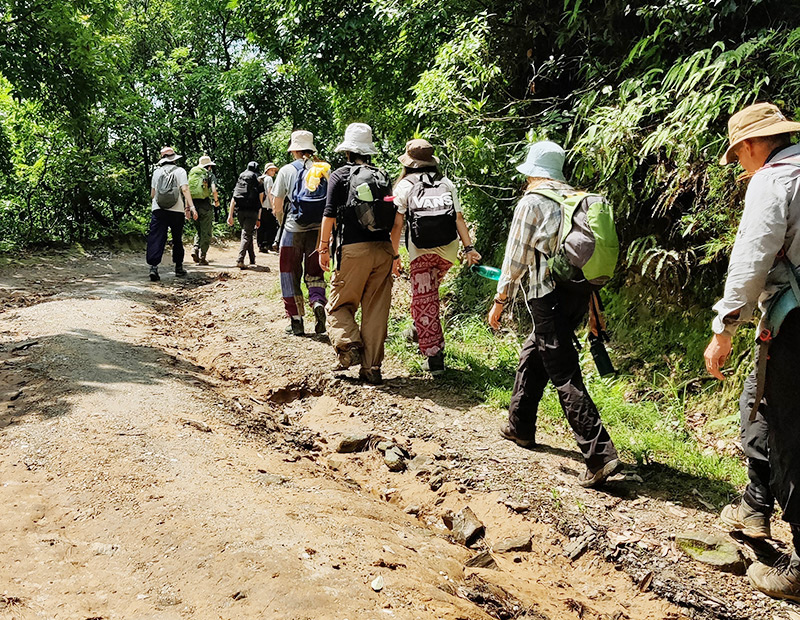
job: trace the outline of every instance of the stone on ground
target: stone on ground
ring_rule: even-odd
[[[454,539],[458,542],[469,547],[485,534],[485,527],[468,505],[453,516],[452,525],[452,532]]]
[[[746,566],[743,558],[736,545],[719,536],[698,532],[687,532],[676,535],[676,544],[688,555],[694,559],[722,571],[740,575],[745,574]]]
[[[369,434],[361,433],[353,433],[342,438],[339,443],[336,451],[339,453],[348,453],[361,452],[366,448],[370,438]]]

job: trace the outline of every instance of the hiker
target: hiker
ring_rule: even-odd
[[[768,103],[758,103],[745,108],[732,116],[728,122],[729,146],[720,161],[724,165],[739,162],[749,179],[742,215],[729,263],[723,298],[714,306],[713,336],[704,354],[707,371],[719,380],[724,379],[720,369],[730,355],[732,338],[738,326],[751,320],[756,303],[761,312],[755,370],[748,376],[740,402],[743,448],[748,460],[749,482],[741,502],[724,507],[721,517],[728,526],[754,538],[771,537],[769,522],[775,498],[782,509],[782,518],[791,525],[794,551],[784,561],[771,566],[756,561],[747,571],[751,584],[758,590],[772,597],[800,601],[800,459],[796,456],[800,438],[800,385],[797,380],[798,354],[800,350],[800,280],[797,269],[800,258],[800,146],[791,144],[790,134],[800,131],[800,123],[787,120],[777,107]]]
[[[236,265],[241,270],[245,269],[245,254],[249,255],[250,267],[256,264],[254,245],[254,231],[259,228],[262,209],[260,195],[264,190],[258,178],[258,164],[254,161],[247,163],[247,168],[239,175],[229,207],[229,213],[227,222],[229,226],[234,226],[234,216],[235,214],[241,227],[241,236],[240,247]]]
[[[501,435],[523,447],[534,448],[538,407],[548,380],[553,383],[586,465],[586,470],[579,475],[579,483],[585,487],[598,486],[622,467],[617,452],[583,381],[577,350],[573,342],[575,329],[582,323],[588,311],[591,293],[589,289],[555,282],[547,262],[556,252],[563,209],[560,202],[535,192],[551,190],[562,198],[576,193],[563,176],[564,150],[554,142],[544,141],[530,145],[525,162],[516,169],[527,177],[527,189],[515,208],[496,295],[487,319],[492,328],[499,329],[501,313],[513,298],[518,284],[525,273],[529,274],[528,306],[535,326],[522,348],[509,409],[508,423],[501,427]]]
[[[382,384],[381,371],[391,303],[392,271],[395,254],[391,239],[393,227],[399,236],[403,220],[395,217],[395,208],[391,201],[383,200],[390,195],[391,185],[387,173],[371,165],[371,155],[378,153],[374,145],[371,126],[361,123],[353,123],[346,128],[343,142],[334,151],[346,153],[347,163],[331,173],[318,250],[320,267],[329,272],[331,251],[336,251],[336,267],[332,275],[330,299],[327,306],[329,335],[338,359],[337,371],[360,364],[359,378],[371,384]],[[361,307],[361,325],[357,323],[355,315]]]
[[[458,259],[459,238],[462,242],[465,262],[470,266],[480,261],[481,257],[472,244],[455,186],[439,169],[439,160],[434,154],[434,147],[425,139],[415,139],[407,142],[405,152],[398,158],[404,168],[394,187],[394,201],[402,224],[403,217],[408,220],[406,242],[410,260],[410,277],[412,289],[411,312],[414,326],[410,339],[418,340],[419,350],[425,358],[424,369],[436,376],[445,372],[444,355],[445,344],[440,315],[439,287],[445,275]],[[400,232],[398,228],[393,236],[395,255],[399,247]],[[400,267],[399,256],[394,263],[397,271]]]
[[[316,152],[313,134],[308,131],[299,130],[292,133],[288,149],[295,161],[283,166],[276,175],[272,191],[274,215],[281,224],[279,247],[280,280],[285,311],[291,322],[286,332],[299,336],[304,336],[304,302],[300,281],[305,281],[315,319],[315,334],[320,335],[326,333],[326,299],[324,274],[316,254],[321,223],[327,195],[327,178],[330,166],[324,162],[315,162],[313,157]]]
[[[186,272],[183,266],[184,250],[182,238],[185,218],[197,220],[198,216],[189,190],[186,170],[175,163],[181,156],[176,154],[171,146],[161,148],[160,159],[151,179],[151,217],[147,239],[146,261],[150,266],[149,277],[152,282],[160,280],[158,266],[162,259],[169,230],[172,240],[172,260],[175,266],[175,276],[185,276]]]
[[[275,240],[279,228],[279,224],[273,212],[271,191],[273,186],[274,177],[278,170],[278,166],[271,162],[265,166],[263,175],[260,177],[263,187],[263,191],[261,200],[262,204],[261,224],[258,230],[257,238],[257,242],[260,252],[265,253],[275,250]]]
[[[188,179],[189,188],[198,216],[195,222],[196,233],[194,239],[192,255],[193,261],[201,265],[208,265],[207,254],[211,241],[214,221],[214,209],[219,207],[219,201],[216,183],[216,178],[211,168],[216,165],[207,154],[199,158],[198,165],[189,170]]]

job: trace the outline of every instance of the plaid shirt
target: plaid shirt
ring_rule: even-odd
[[[497,290],[498,294],[505,294],[511,299],[514,295],[519,282],[527,270],[529,274],[529,298],[540,298],[553,291],[555,286],[550,274],[547,259],[556,251],[561,221],[561,205],[550,199],[535,193],[528,192],[519,200],[514,213]],[[575,191],[571,186],[551,179],[539,185],[536,189],[546,189],[555,191],[565,196]]]

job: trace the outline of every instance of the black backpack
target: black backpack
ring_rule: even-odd
[[[420,173],[416,178],[408,177],[413,183],[412,189],[408,196],[407,216],[408,220],[408,229],[413,244],[419,249],[428,249],[447,245],[457,238],[455,202],[452,193],[447,185],[443,183],[443,177],[437,173]]]
[[[244,211],[257,211],[261,206],[259,198],[258,181],[258,175],[254,172],[250,170],[246,170],[239,175],[233,193],[233,198],[237,209]]]
[[[390,231],[394,224],[396,209],[394,202],[383,200],[391,194],[391,185],[387,173],[380,169],[366,164],[352,166],[350,173],[348,197],[345,208],[352,209],[355,219],[361,227],[370,232]]]

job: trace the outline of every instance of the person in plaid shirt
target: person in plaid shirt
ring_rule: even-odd
[[[586,487],[598,486],[622,468],[617,452],[583,381],[577,351],[573,343],[575,330],[583,321],[589,308],[590,292],[555,283],[549,271],[547,261],[557,248],[562,206],[554,200],[533,192],[538,189],[552,190],[566,196],[576,191],[565,182],[562,170],[565,157],[564,150],[554,142],[542,141],[531,145],[525,162],[516,169],[528,178],[527,190],[516,206],[495,299],[488,317],[489,325],[499,330],[501,315],[506,305],[513,299],[518,283],[527,271],[529,275],[528,303],[534,322],[534,330],[523,345],[510,404],[508,423],[501,427],[501,435],[523,447],[534,448],[538,406],[548,381],[552,381],[586,464],[586,470],[579,477],[579,483]]]

